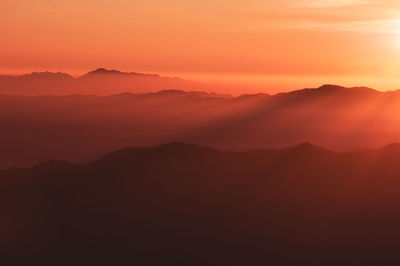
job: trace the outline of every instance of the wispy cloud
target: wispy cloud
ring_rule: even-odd
[[[364,5],[370,3],[369,1],[365,0],[310,0],[306,1],[300,1],[294,5],[298,7],[319,8],[324,8],[343,7],[351,6]]]
[[[393,34],[398,34],[400,29],[400,10],[399,5],[387,0],[386,4],[379,3],[375,0],[309,0],[301,2],[301,6],[296,6],[301,9],[298,14],[303,14],[302,18],[291,22],[287,24],[289,27],[325,31],[343,32],[368,33]]]
[[[400,27],[400,1],[384,0],[311,0],[272,0],[268,3],[262,2],[258,2],[249,6],[248,13],[252,13],[252,17],[249,16],[247,21],[250,28],[260,30],[269,28],[274,29],[280,28],[287,29],[296,29],[338,32],[380,33],[387,34],[399,33]]]

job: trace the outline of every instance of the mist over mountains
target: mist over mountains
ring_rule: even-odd
[[[348,88],[334,85],[328,85],[273,95],[264,94],[224,95],[194,89],[197,83],[151,75],[98,69],[78,78],[61,73],[34,73],[17,77],[0,77],[0,188],[0,264],[9,266],[34,265],[52,266],[89,265],[216,265],[272,265],[276,266],[321,265],[399,265],[400,257],[397,253],[400,216],[396,210],[400,202],[398,180],[400,171],[400,123],[400,91],[381,92],[365,87]]]
[[[124,93],[106,96],[86,95],[43,95],[39,96],[7,95],[0,96],[0,144],[3,154],[0,159],[0,167],[25,166],[48,160],[65,160],[75,162],[87,162],[107,152],[127,146],[151,146],[176,141],[200,144],[225,150],[249,150],[265,148],[282,148],[304,142],[309,142],[336,151],[343,151],[381,147],[389,143],[400,142],[400,115],[398,111],[400,104],[400,95],[399,91],[381,92],[365,87],[348,88],[332,85],[325,85],[318,88],[301,90],[273,95],[263,94],[250,94],[237,97],[197,91],[169,90],[143,93]],[[142,78],[142,74],[109,71],[100,69],[83,76],[77,80],[102,80],[100,84],[107,84],[108,77],[123,76]],[[74,78],[61,74],[49,74],[52,78],[76,82]],[[164,79],[153,75],[144,75],[143,79]],[[35,79],[35,75],[42,76],[46,74],[31,74],[21,79]],[[109,85],[118,88],[118,84],[113,83],[111,78]],[[5,83],[0,81],[0,87],[4,88]]]
[[[397,143],[378,150],[353,153],[335,153],[307,143],[280,150],[261,150],[250,152],[224,152],[191,144],[172,143],[152,148],[127,148],[107,154],[88,164],[74,164],[63,162],[47,162],[31,168],[0,170],[0,206],[2,218],[0,222],[0,264],[5,265],[157,265],[162,264],[187,265],[374,265],[398,265],[400,258],[397,250],[400,234],[398,228],[400,217],[397,210],[400,203],[398,180],[400,173],[400,148]]]

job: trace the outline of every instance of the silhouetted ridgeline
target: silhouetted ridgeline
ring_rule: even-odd
[[[249,152],[225,152],[193,145],[174,143],[153,148],[127,148],[108,154],[89,164],[73,164],[54,161],[23,169],[0,170],[0,265],[216,265],[380,265],[400,265],[400,256],[398,249],[400,236],[398,207],[400,203],[400,145],[394,144],[378,150],[353,153],[334,153],[307,143],[281,150],[261,150]]]
[[[109,70],[100,68],[76,78],[66,73],[38,72],[18,76],[0,75],[0,94],[19,95],[64,95],[79,94],[88,95],[92,94],[101,95],[107,95],[128,92],[144,92],[175,89],[199,90],[207,86],[198,82],[190,81],[177,78],[166,77],[162,77],[156,74],[146,74],[131,72],[123,72],[115,70]]]

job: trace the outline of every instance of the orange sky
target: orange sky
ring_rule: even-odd
[[[343,85],[365,85],[384,90],[400,88],[400,1],[396,0],[183,0],[149,0],[143,1],[121,0],[0,0],[0,72],[13,74],[46,70],[67,72],[77,75],[98,67],[113,68],[126,71],[154,72],[188,78],[233,84],[246,90],[273,91],[317,86],[323,83],[337,83]]]

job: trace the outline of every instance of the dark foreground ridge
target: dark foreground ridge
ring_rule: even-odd
[[[54,161],[23,169],[14,168],[0,171],[0,265],[8,265],[219,265],[400,265],[398,247],[400,236],[398,207],[400,203],[400,149],[397,143],[378,150],[353,153],[334,153],[308,143],[281,150],[263,150],[248,152],[225,152],[189,144],[174,143],[152,148],[127,148],[105,155],[95,162],[85,165]]]

